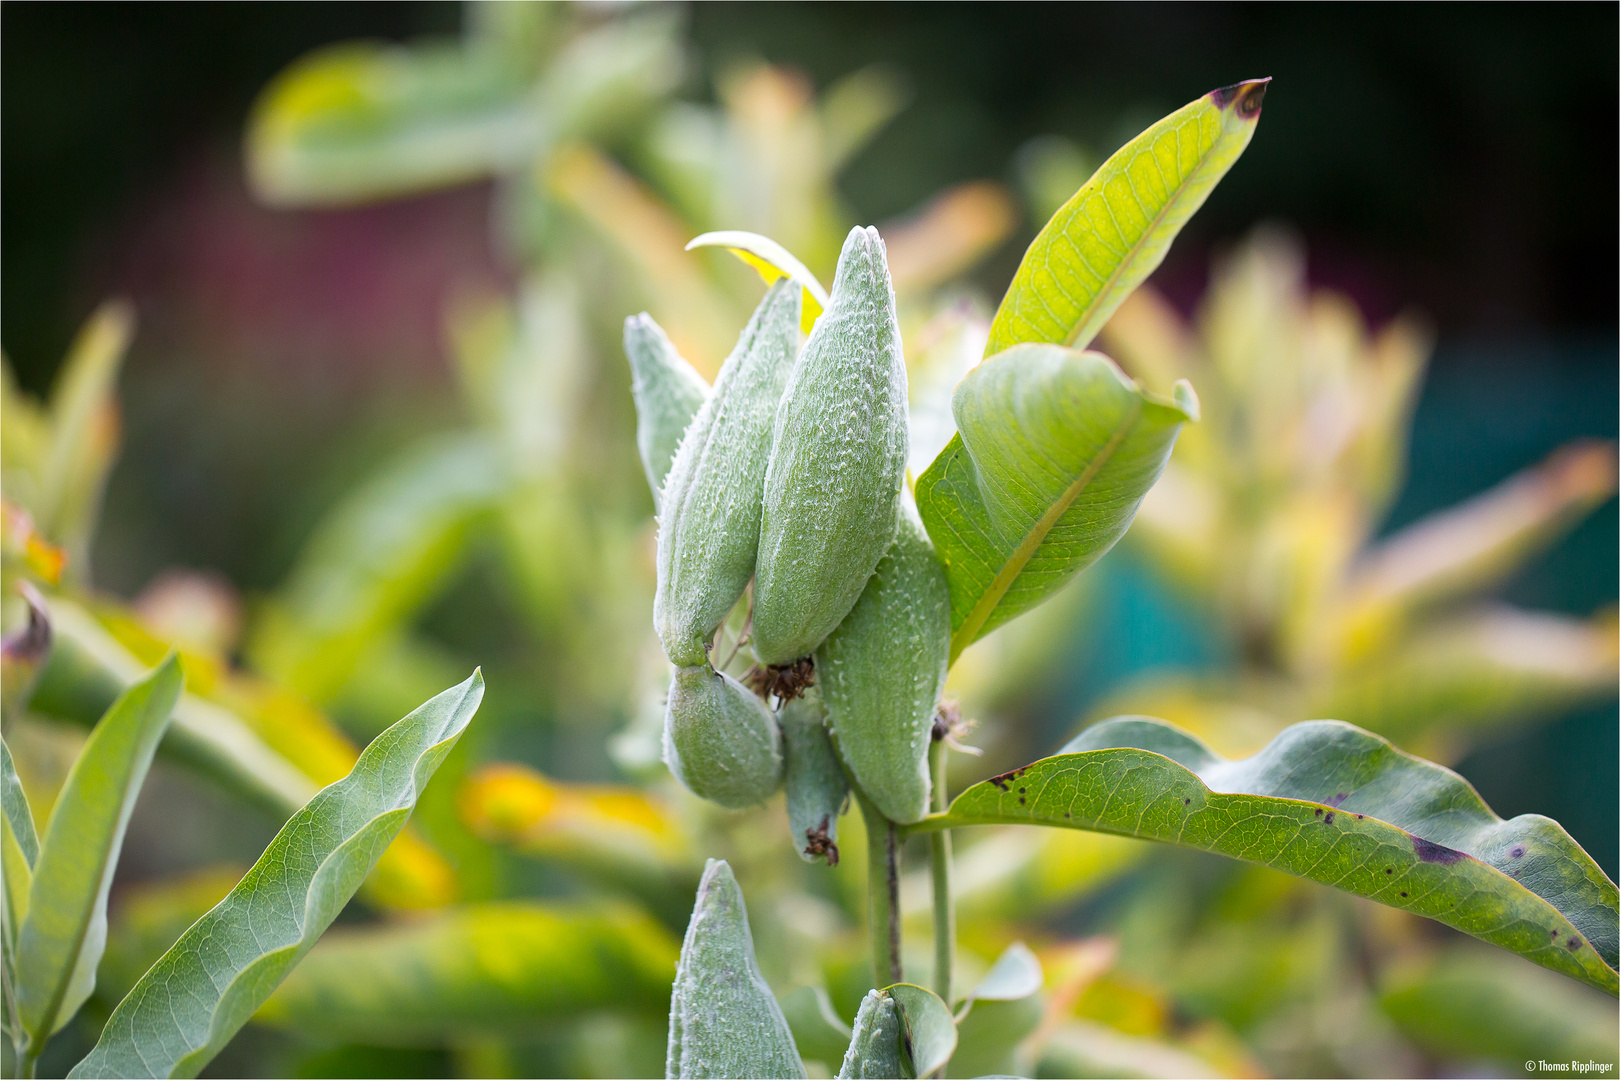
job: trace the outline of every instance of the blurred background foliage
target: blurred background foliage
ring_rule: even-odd
[[[118,688],[175,645],[185,656],[189,690],[130,829],[98,995],[41,1066],[64,1068],[89,1044],[106,1009],[255,856],[293,806],[347,770],[366,739],[479,662],[489,678],[485,708],[352,908],[210,1075],[658,1075],[672,965],[703,856],[728,857],[747,892],[762,963],[813,1059],[863,993],[861,823],[847,817],[837,871],[793,856],[781,810],[733,816],[684,795],[656,759],[664,660],[650,631],[652,506],[637,461],[619,322],[644,307],[712,375],[761,288],[729,254],[681,249],[709,228],[749,229],[776,238],[825,280],[848,225],[875,221],[888,241],[907,346],[917,472],[949,438],[949,390],[982,350],[987,315],[1032,232],[1111,150],[1159,115],[1215,85],[1272,74],[1264,130],[1152,280],[1108,325],[1100,346],[1151,388],[1189,376],[1205,402],[1124,544],[1060,599],[965,653],[951,682],[985,755],[952,760],[955,787],[1050,752],[1085,722],[1124,711],[1159,714],[1240,755],[1294,720],[1336,715],[1459,769],[1500,813],[1547,812],[1616,873],[1616,149],[1612,7],[1350,10],[1232,5],[1095,7],[345,5],[169,7],[7,4],[3,10],[4,566],[7,630],[22,618],[15,580],[44,588],[57,641],[26,715],[6,714],[6,737],[42,816],[84,730]],[[1523,1058],[1615,1057],[1612,1003],[1432,924],[1268,871],[1107,837],[985,829],[959,837],[964,978],[969,982],[1012,940],[1028,940],[1046,969],[1040,998],[978,1005],[951,1075],[1518,1075]],[[927,969],[926,882],[906,882],[908,968]]]

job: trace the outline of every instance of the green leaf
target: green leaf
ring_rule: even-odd
[[[884,989],[898,1004],[904,1030],[903,1048],[905,1061],[914,1077],[926,1077],[947,1064],[957,1045],[957,1031],[951,1012],[943,1000],[926,988],[907,983],[897,983]]]
[[[1023,999],[1035,994],[1041,989],[1044,981],[1043,969],[1037,957],[1023,942],[1014,942],[1000,955],[991,968],[968,995],[971,1001],[1010,1001]]]
[[[1252,758],[1228,762],[1191,736],[1161,721],[1129,717],[1102,722],[1078,736],[1059,754],[970,787],[946,811],[910,828],[911,832],[989,823],[1030,823],[1100,831],[1166,842],[1255,862],[1430,918],[1617,995],[1617,887],[1559,825],[1543,816],[1525,815],[1504,822],[1491,812],[1468,783],[1449,770],[1406,754],[1376,736],[1337,721],[1314,721],[1290,726]]]
[[[288,821],[240,883],[153,965],[111,1015],[93,1051],[69,1073],[75,1077],[195,1076],[234,1035],[309,950],[355,892],[386,847],[402,829],[420,793],[470,721],[483,697],[483,676],[476,670],[468,680],[438,695],[381,734],[367,747],[349,775],[324,789]]]
[[[15,966],[18,1017],[35,1051],[70,1018],[94,989],[96,968],[105,946],[108,896],[127,825],[140,789],[181,690],[183,679],[178,659],[172,654],[158,669],[119,696],[91,734],[59,794],[39,847],[26,913],[18,927]]]
[[[1470,947],[1450,948],[1430,962],[1401,965],[1381,987],[1380,1006],[1406,1037],[1431,1056],[1466,1063],[1492,1058],[1502,1070],[1521,1068],[1526,1059],[1560,1061],[1613,1060],[1620,1035],[1613,1001],[1545,972],[1527,970],[1504,955]]]
[[[28,870],[31,874],[37,860],[38,841],[30,806],[17,774],[9,747],[0,737],[0,799],[3,803],[4,823]]]
[[[1174,403],[1146,393],[1105,356],[1052,345],[1022,345],[986,360],[961,380],[952,399],[958,433],[916,483],[918,509],[945,567],[951,595],[952,662],[973,640],[1035,606],[1100,557],[1126,532],[1138,505],[1165,465],[1181,424],[1197,417],[1197,403],[1188,384],[1178,383]]]
[[[669,931],[635,908],[596,900],[587,907],[511,902],[467,906],[425,922],[333,932],[320,942],[260,1009],[254,1020],[321,1040],[395,1046],[436,1046],[461,1036],[522,1034],[540,1020],[608,1011],[661,1014],[667,1004],[679,947]]]
[[[369,647],[404,622],[432,597],[465,552],[468,532],[512,483],[499,446],[478,434],[428,438],[405,451],[357,488],[324,518],[283,588],[256,627],[248,648],[258,668],[318,703],[338,694]]]
[[[0,799],[3,803],[3,814],[0,818],[0,872],[3,876],[3,894],[0,899],[0,953],[3,957],[4,995],[4,1021],[7,1033],[16,1043],[20,1034],[16,1029],[17,1015],[12,995],[16,983],[13,968],[18,924],[26,915],[33,868],[37,859],[38,845],[31,811],[15,769],[9,746],[0,738]]]
[[[699,888],[693,914],[682,946],[671,999],[666,1064],[666,1077],[805,1077],[805,1071],[785,1017],[758,968],[743,896],[727,861],[709,859]]]
[[[1213,91],[1159,121],[1113,154],[1081,189],[1057,211],[1029,247],[993,321],[985,355],[993,355],[1019,342],[1052,342],[1084,349],[1123,300],[1162,262],[1171,241],[1245,149],[1255,129],[1269,80],[1260,78]]]

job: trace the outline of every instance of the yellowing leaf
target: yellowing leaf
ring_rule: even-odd
[[[1116,152],[1046,225],[1030,245],[992,323],[987,357],[1020,342],[1051,342],[1084,349],[1127,296],[1161,263],[1171,241],[1246,147],[1255,129],[1269,79],[1242,82],[1207,94],[1159,121]]]
[[[732,230],[705,233],[688,242],[684,250],[715,246],[724,247],[758,272],[768,286],[784,276],[803,286],[804,294],[800,325],[803,332],[808,334],[817,319],[830,303],[828,293],[803,263],[774,240],[751,232]]]

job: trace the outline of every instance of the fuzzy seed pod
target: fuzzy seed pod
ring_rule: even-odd
[[[672,991],[666,1059],[666,1078],[763,1077],[803,1078],[806,1074],[792,1035],[781,1009],[757,966],[743,895],[728,864],[722,860],[708,860],[683,944]]]
[[[785,767],[786,802],[791,832],[796,849],[807,862],[824,856],[830,867],[838,863],[837,822],[848,797],[848,786],[827,732],[824,708],[818,692],[812,687],[804,695],[782,705],[777,717],[782,732]]]
[[[727,808],[744,808],[760,804],[777,790],[783,779],[782,739],[775,717],[759,698],[732,678],[705,664],[674,669],[667,702],[663,740],[664,760],[674,774],[694,794]]]
[[[862,1001],[856,1016],[851,1039],[838,1076],[839,1080],[864,1080],[868,1078],[894,1078],[906,1075],[901,1056],[902,1020],[898,1006],[890,994],[879,990],[870,990]]]
[[[703,664],[709,639],[742,594],[754,572],[762,509],[762,495],[776,411],[792,366],[798,343],[802,288],[785,278],[767,292],[718,375],[712,396],[699,409],[679,447],[664,486],[659,528],[654,622],[669,659],[679,666]]]
[[[755,579],[752,649],[760,663],[779,667],[809,655],[846,616],[895,536],[895,506],[903,480],[908,444],[907,383],[893,293],[882,240],[874,228],[856,228],[849,234],[840,257],[829,306],[814,327],[780,402],[764,490],[764,510]]]
[[[928,813],[930,782],[927,760],[934,718],[949,662],[950,602],[946,578],[909,495],[899,507],[897,536],[850,613],[816,652],[817,679],[838,749],[858,785],[889,819],[904,824],[916,822]]]
[[[711,392],[707,382],[677,351],[661,327],[645,312],[624,320],[624,346],[632,371],[632,391],[637,411],[637,445],[657,510],[664,481],[671,467],[682,436]]]

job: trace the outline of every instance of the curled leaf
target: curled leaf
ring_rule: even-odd
[[[1022,822],[1116,833],[1205,850],[1265,865],[1431,918],[1613,994],[1620,993],[1615,967],[1619,945],[1616,886],[1557,823],[1533,814],[1502,821],[1456,773],[1402,752],[1377,736],[1334,720],[1293,724],[1253,757],[1229,762],[1189,735],[1158,720],[1127,717],[1096,724],[1054,756],[972,786],[956,798],[947,813],[926,819],[910,831],[975,824]]]

